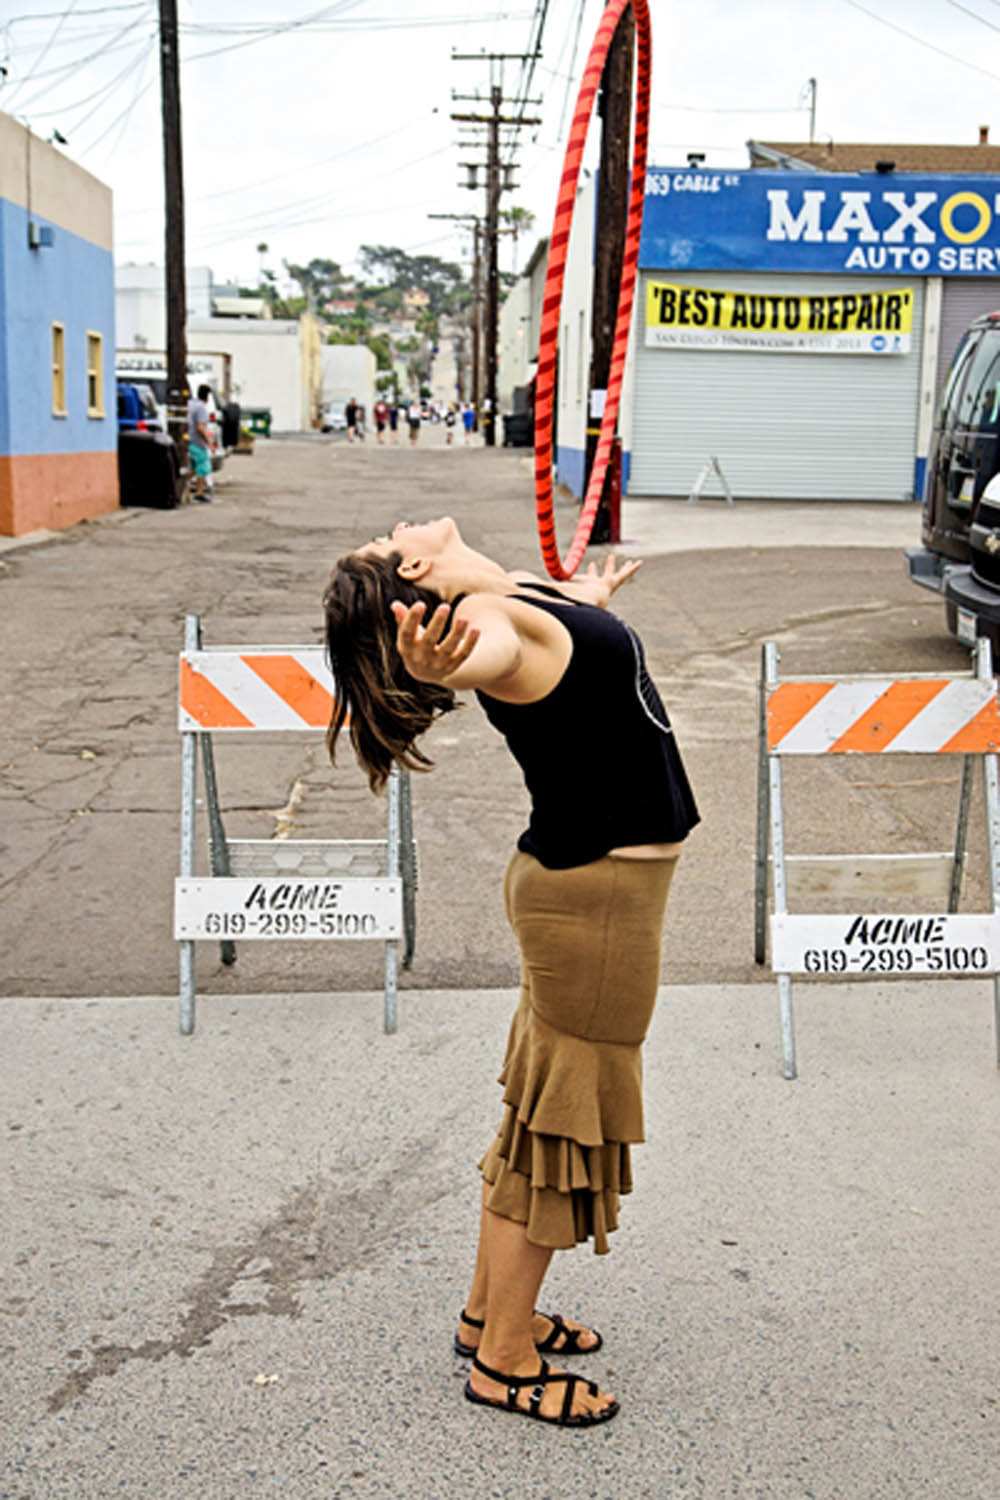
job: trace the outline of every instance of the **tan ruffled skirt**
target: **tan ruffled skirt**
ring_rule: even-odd
[[[518,851],[508,867],[505,889],[508,915],[522,954],[522,994],[510,1030],[501,1081],[505,1108],[499,1131],[479,1167],[488,1186],[487,1208],[524,1225],[530,1241],[550,1248],[569,1248],[592,1237],[597,1254],[609,1251],[608,1234],[617,1227],[620,1195],[632,1191],[630,1145],[644,1141],[641,1045],[649,1026],[657,994],[663,917],[676,860],[629,860],[609,857],[567,870],[549,870],[532,857]]]

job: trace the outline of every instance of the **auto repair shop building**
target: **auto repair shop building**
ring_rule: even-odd
[[[653,167],[647,174],[639,279],[620,419],[625,486],[635,496],[686,497],[707,460],[716,456],[736,497],[902,502],[920,498],[937,398],[958,339],[972,317],[1000,307],[1000,174],[816,170],[812,163],[783,159],[776,170],[725,171]],[[561,316],[557,456],[558,477],[579,495],[582,481],[590,318],[594,182],[580,188]],[[995,148],[919,148],[962,153],[986,166]]]

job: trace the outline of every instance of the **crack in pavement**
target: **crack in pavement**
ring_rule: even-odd
[[[187,1359],[209,1344],[216,1333],[237,1319],[258,1316],[297,1317],[302,1310],[299,1288],[369,1263],[380,1247],[398,1237],[409,1216],[426,1215],[428,1208],[450,1190],[438,1157],[447,1131],[441,1130],[401,1151],[389,1167],[360,1189],[343,1191],[313,1180],[291,1193],[269,1218],[241,1243],[217,1247],[210,1265],[187,1294],[189,1305],[174,1334],[133,1345],[103,1344],[90,1349],[90,1365],[71,1370],[45,1401],[48,1413],[54,1415],[86,1395],[97,1380],[112,1377],[135,1361],[157,1363],[172,1355]],[[264,1295],[256,1300],[230,1300],[242,1281],[264,1286]]]

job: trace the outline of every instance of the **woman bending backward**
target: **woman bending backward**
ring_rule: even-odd
[[[339,695],[328,737],[331,759],[344,724],[374,791],[383,787],[394,763],[421,770],[432,764],[417,742],[436,718],[455,707],[455,692],[471,689],[523,770],[532,813],[505,875],[505,901],[522,958],[522,992],[511,1026],[502,1074],[504,1118],[480,1165],[483,1182],[479,1243],[471,1287],[454,1337],[457,1352],[473,1359],[465,1394],[471,1402],[568,1426],[593,1426],[618,1414],[617,1400],[591,1380],[550,1365],[549,1359],[594,1354],[603,1340],[586,1326],[535,1308],[552,1252],[590,1239],[602,1255],[618,1222],[619,1196],[632,1190],[630,1145],[643,1140],[641,1050],[657,995],[663,916],[680,847],[699,817],[663,704],[646,670],[642,645],[630,627],[606,610],[612,595],[640,566],[608,560],[601,571],[556,587],[510,571],[468,546],[448,517],[425,524],[401,523],[338,562],[325,595],[327,642]],[[598,768],[605,791],[594,808],[593,785]]]

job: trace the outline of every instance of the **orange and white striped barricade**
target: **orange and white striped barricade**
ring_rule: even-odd
[[[759,749],[755,891],[755,958],[762,965],[766,956],[768,886],[774,891],[770,928],[771,966],[778,979],[784,1077],[796,1078],[792,974],[879,978],[924,975],[993,975],[998,1065],[1000,1061],[1000,810],[997,753],[1000,749],[1000,714],[988,640],[979,639],[970,673],[944,677],[937,675],[779,678],[779,653],[775,642],[764,644],[759,692]],[[944,853],[870,855],[787,855],[783,825],[782,762],[785,758],[839,754],[891,755],[899,753],[963,755],[955,847]],[[992,912],[958,914],[967,843],[972,783],[977,759],[983,763]],[[788,902],[812,895],[846,901],[853,908],[846,913],[790,913]],[[887,897],[916,906],[916,912],[873,912],[864,908]]]
[[[174,931],[180,946],[180,1031],[187,1036],[194,1032],[196,996],[194,945],[199,940],[220,940],[223,963],[235,962],[235,940],[365,940],[385,943],[384,1031],[395,1032],[398,1019],[398,943],[403,939],[403,967],[410,967],[415,944],[416,851],[413,839],[410,778],[407,771],[393,770],[388,787],[387,835],[383,840],[230,839],[225,832],[218,793],[212,734],[323,733],[330,719],[335,686],[322,649],[316,646],[203,647],[199,616],[186,617],[184,646],[179,665],[179,727],[182,739],[181,873],[175,884]],[[209,835],[209,875],[195,874],[197,765],[199,746],[202,754]]]

